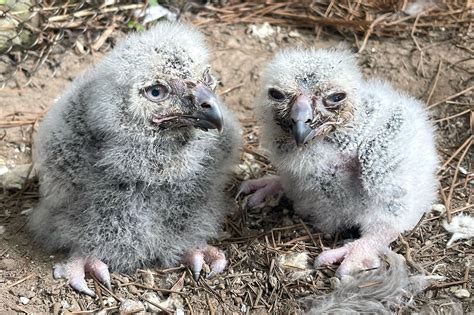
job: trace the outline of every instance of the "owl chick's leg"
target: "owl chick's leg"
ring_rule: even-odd
[[[111,289],[110,274],[107,265],[98,259],[90,257],[76,257],[78,256],[70,258],[66,263],[59,263],[54,266],[53,271],[53,275],[55,279],[64,278],[68,280],[70,286],[75,290],[95,298],[95,292],[88,287],[85,280],[85,272],[88,272],[92,274],[108,288]]]
[[[279,176],[272,176],[268,177],[264,177],[259,179],[248,180],[243,182],[240,187],[237,197],[243,194],[247,194],[252,193],[252,195],[248,198],[247,202],[247,206],[251,208],[257,206],[261,204],[269,197],[273,197],[279,195],[283,190]]]
[[[377,234],[367,234],[362,236],[362,237],[339,248],[323,251],[317,258],[315,262],[315,267],[341,262],[336,274],[340,277],[360,270],[376,268],[380,266],[380,256],[388,251],[390,243],[395,240],[398,235],[395,231],[389,232],[384,231]]]
[[[224,254],[220,250],[212,246],[208,245],[202,248],[198,248],[191,251],[185,256],[185,263],[190,266],[191,270],[193,271],[194,277],[196,281],[198,280],[204,263],[209,265],[211,270],[207,277],[208,278],[212,278],[217,274],[222,272],[225,268],[227,262]]]

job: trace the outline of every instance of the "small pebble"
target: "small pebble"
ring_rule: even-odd
[[[109,296],[109,297],[106,298],[104,304],[108,306],[112,306],[115,305],[115,300],[114,298]]]
[[[13,259],[9,258],[5,258],[0,261],[0,270],[5,270],[10,271],[15,269],[18,265],[18,263]]]
[[[5,226],[1,225],[0,226],[0,235],[4,234],[6,231],[6,230]]]
[[[20,303],[25,305],[29,303],[30,299],[26,297],[21,296],[19,299]]]
[[[330,286],[332,290],[333,288],[333,290],[338,288],[339,287],[341,283],[340,279],[337,278],[337,277],[334,277],[330,278]]]
[[[68,309],[70,306],[70,304],[65,300],[63,300],[59,303],[61,303],[61,305],[64,309]]]
[[[0,165],[0,176],[5,174],[9,172],[9,170],[7,166],[5,165]]]
[[[129,286],[128,287],[128,292],[129,292],[134,295],[138,293],[138,290],[136,286],[132,285],[131,285]]]
[[[466,289],[460,289],[454,292],[454,296],[455,296],[460,299],[469,298],[471,296],[470,292]]]
[[[144,285],[151,287],[153,287],[155,283],[154,277],[152,273],[148,270],[144,274],[143,272],[142,277]]]
[[[127,300],[122,301],[121,306],[120,304],[119,312],[130,313],[138,314],[140,315],[145,314],[145,309],[144,305],[140,302],[129,299],[125,299]]]
[[[149,301],[155,303],[153,304],[158,304],[162,301],[161,300],[155,292],[146,292],[143,296],[143,300],[145,300],[144,304],[147,311],[152,312],[160,312],[161,310],[157,307],[151,303],[147,302]]]
[[[56,302],[57,303],[54,303],[52,307],[52,311],[53,315],[56,315],[60,313],[61,307],[62,305],[61,304]]]
[[[290,31],[288,34],[289,37],[294,38],[301,37],[301,36],[299,32],[295,30],[296,31]]]
[[[276,277],[272,275],[269,278],[269,284],[270,284],[272,288],[277,288],[278,286],[278,281]]]
[[[446,207],[442,204],[435,204],[433,205],[432,206],[432,211],[433,211],[440,214],[444,213],[446,211]]]

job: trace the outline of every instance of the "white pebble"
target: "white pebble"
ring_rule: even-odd
[[[336,289],[340,286],[341,282],[337,277],[333,277],[331,278],[330,279],[330,285],[331,289],[335,290]]]
[[[437,213],[441,214],[445,212],[446,211],[446,207],[442,204],[435,204],[433,205],[432,206],[432,210]]]
[[[143,295],[143,299],[145,300],[144,304],[147,311],[152,312],[159,312],[162,310],[157,307],[153,304],[160,304],[161,300],[157,295],[155,292],[147,292]],[[151,303],[147,302],[149,301],[153,303]]]
[[[9,172],[9,170],[7,166],[5,165],[0,165],[0,176],[5,174]]]
[[[128,313],[132,312],[136,314],[144,314],[145,308],[143,304],[137,301],[136,301],[129,299],[125,299],[121,304],[119,310],[119,312],[124,312]]]
[[[460,289],[454,292],[454,296],[455,296],[460,299],[469,298],[471,296],[470,292],[466,289]]]
[[[26,297],[21,296],[19,299],[20,303],[21,303],[25,305],[29,303],[30,299]]]

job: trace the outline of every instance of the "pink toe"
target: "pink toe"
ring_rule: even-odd
[[[342,261],[349,251],[350,250],[346,247],[339,247],[339,248],[323,251],[317,258],[315,262],[315,267],[318,267],[322,265],[328,265],[340,262]]]
[[[110,289],[111,287],[111,280],[109,271],[107,265],[101,261],[95,258],[89,258],[85,266],[86,270],[92,274],[108,288]]]

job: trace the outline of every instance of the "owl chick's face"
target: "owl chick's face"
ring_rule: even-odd
[[[345,127],[351,123],[356,103],[356,91],[361,80],[361,76],[352,55],[344,51],[332,50],[290,50],[279,53],[270,64],[266,72],[264,90],[261,96],[261,102],[263,106],[263,119],[273,119],[275,123],[299,145],[304,145],[315,139],[321,139],[337,129]]]
[[[177,133],[194,128],[198,128],[203,130],[223,128],[223,119],[220,107],[220,102],[215,93],[216,83],[210,71],[207,58],[207,52],[202,35],[195,30],[185,25],[164,23],[158,25],[152,30],[133,35],[116,48],[107,60],[106,65],[114,74],[112,80],[118,85],[114,90],[120,90],[122,100],[119,103],[120,126],[130,130],[160,131]]]

